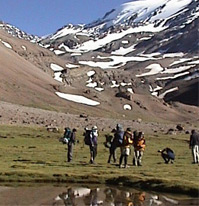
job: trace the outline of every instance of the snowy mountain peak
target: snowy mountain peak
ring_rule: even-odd
[[[55,33],[41,39],[37,42],[41,46],[48,49],[58,56],[62,65],[66,64],[62,68],[54,62],[50,63],[51,71],[55,80],[65,84],[71,84],[81,90],[89,87],[89,91],[105,93],[109,95],[109,90],[116,97],[121,97],[130,101],[133,94],[148,94],[167,101],[178,101],[193,105],[198,105],[198,100],[194,94],[198,94],[199,62],[199,54],[198,50],[199,44],[198,28],[199,22],[199,7],[198,0],[159,0],[155,2],[147,0],[140,0],[126,3],[117,8],[112,10],[96,21],[90,24],[84,25],[75,25],[69,24],[56,31]],[[32,41],[29,35],[13,26],[6,24],[0,22],[0,28],[2,28],[14,36]],[[12,44],[2,39],[1,43],[8,48],[12,50]],[[22,47],[24,56],[32,54]],[[84,74],[85,70],[87,72],[91,71],[92,75]],[[59,97],[63,97],[62,93],[56,93]],[[44,55],[39,55],[39,61],[38,65],[40,66],[40,57]],[[74,76],[70,74],[74,72]]]
[[[18,38],[27,40],[33,42],[37,42],[39,39],[40,38],[34,35],[27,34],[27,33],[14,26],[9,24],[2,21],[0,21],[0,29],[2,29],[6,31],[13,36]]]
[[[101,25],[104,29],[113,26],[124,24],[131,25],[129,24],[144,23],[152,23],[158,20],[165,19],[166,19],[170,17],[180,11],[185,7],[193,1],[191,0],[162,0],[154,1],[143,0],[139,0],[130,2],[123,4],[117,8],[107,13],[106,13],[104,17],[86,26],[89,28]]]
[[[126,3],[108,12],[101,18],[87,25],[77,26],[70,25],[66,26],[47,38],[40,42],[44,47],[49,49],[62,58],[64,58],[77,65],[83,65],[88,67],[114,70],[114,73],[122,71],[127,72],[127,76],[122,79],[120,74],[118,74],[118,79],[109,76],[113,83],[112,87],[120,87],[119,82],[131,82],[130,77],[135,82],[137,81],[135,88],[127,88],[131,93],[141,91],[137,88],[142,86],[154,96],[169,100],[173,100],[177,99],[183,102],[189,100],[185,98],[187,91],[197,91],[198,65],[198,43],[199,7],[198,0],[160,0],[156,1],[142,0],[137,0]],[[100,84],[90,78],[87,87],[95,87],[99,88]],[[107,82],[106,77],[100,77],[100,82]],[[192,103],[197,100],[193,97]]]

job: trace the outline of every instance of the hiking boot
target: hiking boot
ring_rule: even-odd
[[[133,162],[133,166],[137,166],[137,160],[136,162],[134,158],[132,164]]]
[[[125,165],[124,168],[129,168],[129,166],[127,165]]]
[[[119,165],[119,168],[122,168],[122,165]]]

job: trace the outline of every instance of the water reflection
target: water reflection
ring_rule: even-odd
[[[71,187],[67,189],[67,191],[62,193],[56,197],[54,202],[53,205],[57,205],[74,206],[80,205],[81,206],[101,206],[99,205],[106,206],[154,206],[159,205],[163,206],[184,205],[198,205],[198,200],[188,200],[188,203],[186,200],[182,201],[178,201],[168,197],[164,196],[153,195],[143,192],[134,190],[130,190],[118,189],[112,187],[102,188],[91,188],[93,189],[85,188],[79,188]]]
[[[133,205],[139,206],[143,206],[144,204],[146,194],[143,192],[132,192],[110,188],[103,188],[105,189],[99,188],[94,188],[90,189],[86,188],[68,188],[66,192],[64,192],[56,197],[55,200],[54,205],[64,203],[65,206],[70,206],[83,205],[88,206],[86,205],[93,206],[103,205],[106,206],[135,206]]]
[[[89,206],[159,206],[194,205],[199,205],[199,199],[185,199],[183,196],[183,199],[178,197],[172,198],[169,196],[159,195],[141,191],[135,190],[130,188],[110,187],[104,186],[100,187],[94,186],[84,187],[75,185],[66,187],[61,186],[57,187],[49,186],[37,186],[35,187],[0,187],[0,204],[5,206],[9,205],[32,206]]]

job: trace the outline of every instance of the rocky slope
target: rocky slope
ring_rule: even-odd
[[[192,98],[187,98],[186,91],[193,93],[198,92],[198,70],[199,58],[198,54],[199,42],[198,28],[199,22],[199,4],[198,0],[185,0],[181,1],[171,0],[169,1],[164,0],[153,3],[148,1],[134,1],[124,4],[117,8],[109,12],[102,18],[87,25],[68,25],[64,27],[48,37],[40,41],[43,46],[52,50],[55,54],[76,64],[86,65],[103,69],[111,69],[130,70],[131,79],[135,79],[138,77],[141,81],[145,81],[148,86],[145,92],[151,92],[150,93],[166,100],[177,100],[188,104],[195,105],[199,104],[196,95]],[[119,80],[124,81],[124,79]]]
[[[178,1],[174,0],[166,1],[161,0],[157,3],[146,5],[146,1],[133,1],[123,5],[108,13],[103,18],[86,25],[69,25],[60,29],[55,33],[43,39],[38,40],[38,38],[27,34],[8,24],[0,24],[0,48],[1,52],[0,61],[1,79],[0,83],[1,101],[17,104],[76,114],[122,119],[169,122],[183,122],[196,120],[198,111],[199,65],[198,43],[198,14],[199,8],[197,0],[186,0]],[[173,10],[172,4],[176,2],[176,6]],[[33,44],[34,40],[38,43]]]

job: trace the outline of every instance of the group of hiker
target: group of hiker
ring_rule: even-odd
[[[117,124],[115,129],[110,132],[114,135],[105,135],[106,139],[104,143],[105,147],[109,148],[109,152],[108,163],[111,163],[112,159],[115,164],[117,160],[116,153],[116,149],[120,147],[121,154],[120,152],[119,165],[120,168],[128,168],[128,157],[131,153],[131,149],[133,148],[133,159],[132,161],[134,166],[142,166],[142,159],[146,145],[146,142],[143,131],[132,131],[130,127],[124,130],[121,124]],[[93,126],[91,129],[85,128],[83,133],[84,139],[84,144],[89,146],[90,152],[90,164],[95,164],[95,159],[97,155],[98,135],[99,135],[97,126]],[[76,134],[77,130],[75,128],[71,130],[67,127],[65,130],[63,138],[60,139],[60,141],[68,145],[67,158],[68,162],[72,161],[73,152],[73,148],[76,141]],[[193,129],[190,136],[190,148],[192,151],[193,159],[193,163],[195,164],[199,163],[199,134]],[[157,151],[160,152],[163,159],[166,164],[170,163],[174,163],[175,157],[174,151],[170,148],[167,147],[162,150]]]
[[[144,137],[144,133],[136,131],[132,132],[130,127],[125,130],[127,131],[123,131],[122,125],[118,124],[117,123],[116,128],[117,129],[112,130],[113,136],[111,140],[111,136],[107,136],[106,139],[105,146],[110,148],[109,149],[109,154],[108,163],[111,163],[111,159],[113,158],[113,162],[116,163],[116,150],[119,146],[120,147],[121,153],[119,161],[119,167],[122,168],[123,162],[124,160],[124,168],[128,167],[128,156],[130,155],[131,149],[132,144],[134,148],[134,152],[133,165],[138,166],[142,166],[141,162],[143,154],[144,151],[146,146],[146,142]]]

